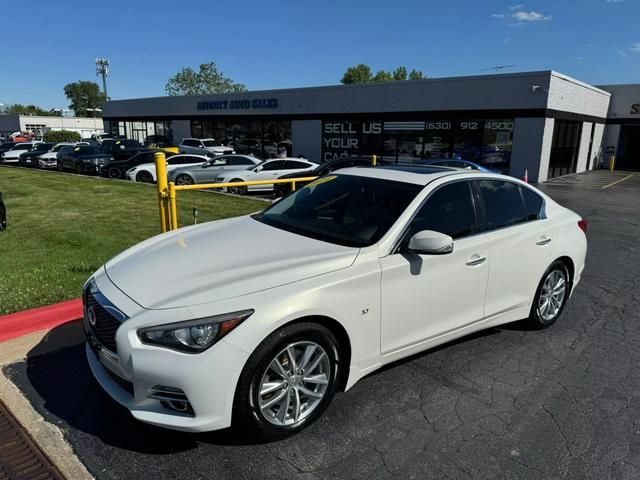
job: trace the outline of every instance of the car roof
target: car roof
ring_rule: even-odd
[[[340,169],[340,174],[344,174],[374,178],[415,184],[423,186],[438,178],[455,174],[469,173],[468,170],[447,167],[429,166],[389,165],[380,165],[375,167],[369,168],[356,167],[352,168]]]

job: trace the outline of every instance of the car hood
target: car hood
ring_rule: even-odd
[[[208,303],[252,293],[299,281],[349,267],[354,261],[360,249],[336,245],[298,235],[266,225],[250,217],[246,216],[212,222],[182,229],[154,237],[133,247],[109,261],[105,266],[108,277],[118,288],[143,307],[149,309],[166,309]]]

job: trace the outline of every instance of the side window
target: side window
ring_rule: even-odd
[[[524,202],[527,221],[531,221],[540,219],[540,214],[543,203],[543,199],[537,194],[532,191],[526,187],[520,186],[520,188]]]
[[[480,189],[484,202],[486,210],[486,230],[492,230],[511,226],[528,221],[523,200],[520,191],[519,185],[509,182],[494,180],[481,180],[477,182]]]
[[[184,163],[183,160],[184,157],[175,157],[175,156],[167,159],[167,164],[170,165],[179,165]]]
[[[304,169],[309,167],[310,165],[304,162],[292,161],[284,161],[284,169],[288,170],[293,169]]]
[[[280,170],[283,169],[283,164],[286,162],[280,161],[272,161],[265,164],[264,165],[263,170],[266,171]]]
[[[436,190],[427,200],[417,213],[410,226],[407,241],[416,233],[423,230],[433,230],[450,236],[455,239],[476,233],[476,216],[469,182],[463,181],[446,185]]]
[[[229,158],[228,164],[232,166],[247,166],[254,165],[254,162],[247,158],[239,156],[233,156]]]
[[[194,147],[198,146],[198,144],[195,140],[191,140],[187,139],[188,140],[184,140],[183,145],[187,146]]]

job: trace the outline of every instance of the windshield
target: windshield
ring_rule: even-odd
[[[374,244],[385,234],[422,188],[420,185],[363,177],[346,175],[331,175],[317,180],[292,194],[252,218],[271,226],[316,239],[347,246],[362,247]]]
[[[202,142],[205,147],[213,147],[218,146],[222,146],[224,145],[220,142],[215,140],[203,140]]]
[[[81,146],[77,147],[74,147],[74,151],[79,155],[93,155],[104,154],[105,152],[100,149],[96,147],[90,146]]]

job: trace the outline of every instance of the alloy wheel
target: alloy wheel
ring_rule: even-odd
[[[331,365],[328,354],[319,344],[309,341],[301,341],[289,345],[278,353],[269,364],[260,381],[258,396],[259,409],[264,418],[270,423],[277,426],[294,426],[299,424],[316,409],[324,397],[331,380]]]
[[[544,280],[538,301],[537,311],[540,318],[546,322],[553,320],[559,313],[562,307],[565,297],[567,284],[565,274],[560,270],[552,270]]]

